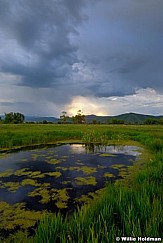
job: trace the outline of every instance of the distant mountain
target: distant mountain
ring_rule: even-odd
[[[156,116],[148,115],[133,113],[127,113],[123,114],[115,116],[104,116],[88,115],[86,117],[86,122],[88,123],[92,123],[94,119],[95,121],[96,119],[96,121],[101,123],[105,123],[114,119],[118,120],[122,120],[126,123],[143,123],[146,119],[150,118],[155,119],[163,119],[163,116]]]
[[[61,119],[54,117],[45,117],[31,116],[25,116],[25,121],[28,122],[40,122],[44,121],[51,122],[56,122],[56,123]]]

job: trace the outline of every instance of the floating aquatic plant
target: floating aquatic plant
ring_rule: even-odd
[[[60,167],[56,167],[57,170],[61,170],[66,171],[70,168],[66,167],[62,167],[64,166]]]
[[[19,182],[7,182],[3,183],[4,187],[8,189],[8,190],[12,192],[16,192],[18,188],[22,187],[21,186],[21,183]]]
[[[50,195],[48,186],[50,186],[50,185],[49,183],[47,187],[45,187],[42,185],[38,188],[37,188],[33,191],[28,194],[28,196],[33,197],[38,196],[42,197],[41,198],[39,202],[44,203],[42,204],[47,203],[50,201]]]
[[[20,169],[14,172],[14,175],[19,176],[25,176],[29,175],[29,171],[28,170],[30,169],[26,168],[22,168],[24,169]]]
[[[95,177],[91,176],[87,177],[76,177],[75,179],[75,183],[78,185],[96,185],[97,184],[96,179]]]
[[[62,209],[63,208],[67,208],[67,204],[69,199],[69,196],[67,191],[64,187],[64,189],[58,189],[60,190],[56,189],[51,189],[51,194],[52,200],[56,201],[55,204],[58,208]]]
[[[58,159],[53,159],[55,158],[45,161],[50,164],[54,164],[55,165],[60,163],[61,161]]]
[[[9,169],[3,172],[0,172],[0,177],[8,177],[12,175],[13,174],[13,170],[11,169]]]
[[[104,172],[104,177],[106,177],[110,178],[115,177],[112,173],[106,172],[105,174]]]
[[[98,156],[102,157],[117,157],[117,155],[108,153],[103,153]]]
[[[45,176],[45,174],[40,171],[29,171],[29,172],[28,176],[35,179],[38,178],[44,178]]]
[[[85,174],[91,174],[97,172],[97,169],[95,167],[81,166],[77,166],[75,167],[71,167],[67,168],[68,170],[73,171],[75,170],[79,172],[80,171],[81,171]]]
[[[79,170],[77,171],[81,171],[85,174],[91,174],[97,172],[97,169],[93,167],[83,166],[79,167]]]
[[[35,180],[31,179],[24,179],[21,183],[22,186],[30,185],[33,186],[39,186],[39,185]]]
[[[119,169],[124,167],[126,165],[122,164],[113,164],[115,165],[111,165],[111,168],[115,169]]]
[[[61,172],[57,171],[53,172],[48,172],[44,174],[49,176],[58,178],[59,177],[62,175]]]
[[[28,233],[29,235],[28,229],[35,226],[38,221],[39,220],[40,220],[45,213],[44,211],[39,211],[27,210],[25,206],[26,206],[25,203],[17,203],[13,205],[11,205],[7,202],[1,201],[0,204],[0,213],[1,217],[0,224],[0,229],[2,229],[0,236],[0,242],[25,242],[25,238],[26,240]],[[7,232],[14,231],[14,234],[9,235],[7,239],[2,236],[3,230],[3,229]],[[46,212],[46,215],[50,215],[50,213]]]

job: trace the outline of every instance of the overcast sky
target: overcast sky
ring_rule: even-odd
[[[128,112],[133,112],[157,115],[163,115],[163,0],[40,0],[0,0],[0,114],[11,112],[20,112],[26,115],[51,116],[59,117],[62,111],[67,111],[68,115],[74,115],[80,108],[84,114],[109,115],[115,115]]]

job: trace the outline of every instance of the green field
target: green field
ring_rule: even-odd
[[[88,144],[92,142],[96,143],[115,144],[138,144],[144,147],[145,151],[143,160],[145,161],[144,165],[140,170],[139,165],[132,170],[130,175],[123,180],[114,184],[108,184],[103,192],[96,199],[91,201],[88,205],[84,205],[81,209],[70,216],[64,217],[60,214],[54,215],[49,218],[45,217],[39,224],[34,238],[23,238],[23,242],[39,242],[43,243],[48,242],[75,242],[82,243],[87,242],[91,243],[106,242],[116,242],[115,238],[124,236],[137,237],[163,237],[162,233],[163,223],[163,214],[162,207],[163,203],[162,192],[163,180],[162,176],[163,168],[163,126],[153,125],[152,126],[138,125],[71,125],[48,124],[44,125],[29,124],[9,125],[3,125],[0,125],[0,150],[3,151],[26,146],[41,144],[67,142],[84,142]],[[15,242],[22,242],[22,235],[18,234]]]
[[[48,124],[44,125],[40,124],[23,124],[15,125],[5,124],[0,124],[0,151],[13,148],[27,146],[37,144],[41,144],[54,143],[67,140],[68,141],[72,140],[72,141],[76,140],[79,141],[87,135],[92,139],[95,137],[100,138],[101,135],[105,135],[109,141],[123,142],[128,140],[137,141],[145,145],[149,148],[154,152],[159,148],[162,149],[163,130],[163,126],[153,125],[151,126],[139,125],[80,125],[68,124],[70,125],[52,124]]]

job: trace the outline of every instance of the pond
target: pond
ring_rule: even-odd
[[[0,231],[1,237],[21,229],[28,229],[34,226],[43,214],[45,214],[61,211],[63,214],[68,212],[71,213],[77,205],[87,202],[105,186],[106,182],[123,178],[128,172],[128,168],[134,164],[141,152],[141,148],[134,146],[97,146],[93,145],[89,147],[81,144],[66,144],[29,150],[5,154],[1,154],[0,161],[0,214],[1,218],[0,227]]]

